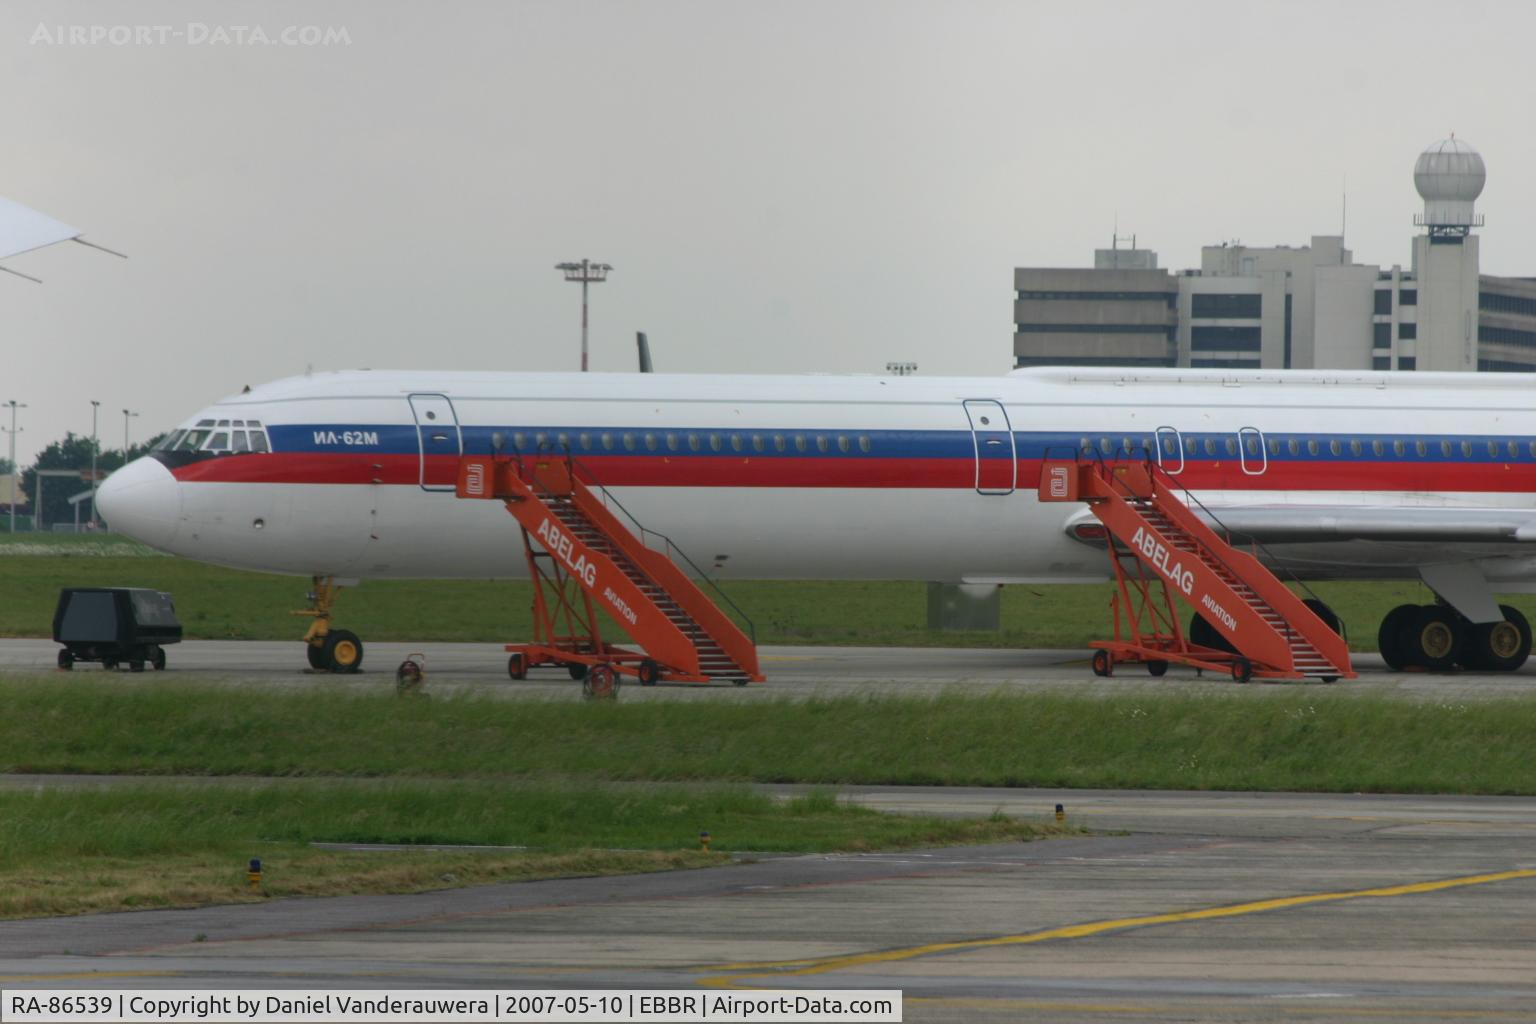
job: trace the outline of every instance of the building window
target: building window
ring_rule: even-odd
[[[1017,333],[1024,334],[1047,333],[1116,334],[1166,334],[1168,329],[1166,325],[1150,324],[1080,323],[1043,324],[1037,323],[1015,324]]]
[[[1391,370],[1391,357],[1387,356],[1374,356],[1372,370],[1383,371]]]
[[[1213,319],[1230,318],[1259,318],[1262,314],[1262,296],[1256,293],[1234,294],[1196,293],[1192,296],[1192,317],[1197,318]]]
[[[1536,316],[1536,297],[1526,297],[1484,292],[1479,293],[1479,310]]]
[[[1374,304],[1373,313],[1379,315],[1390,314],[1392,307],[1392,297],[1390,289],[1382,289],[1378,288],[1374,294]]]
[[[1403,370],[1416,370],[1416,357],[1404,356],[1399,358],[1398,363],[1398,369]]]
[[[1479,325],[1479,342],[1493,342],[1512,345],[1527,348],[1536,348],[1536,332],[1521,330]]]
[[[1417,304],[1417,290],[1412,288],[1404,288],[1399,291],[1399,305],[1408,306]]]
[[[1258,352],[1261,347],[1261,328],[1254,326],[1192,326],[1191,331],[1191,348],[1195,351],[1245,351]]]
[[[1259,360],[1255,359],[1241,359],[1195,358],[1190,361],[1193,368],[1246,369],[1257,369],[1261,368]]]
[[[1373,324],[1373,344],[1375,348],[1390,348],[1392,340],[1391,333],[1392,326],[1390,323],[1378,322]]]
[[[1416,339],[1417,334],[1416,329],[1417,325],[1414,323],[1403,323],[1398,325],[1398,335],[1400,339],[1409,340]]]

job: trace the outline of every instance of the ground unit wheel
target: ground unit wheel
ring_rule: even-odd
[[[616,699],[619,687],[619,678],[612,668],[605,665],[593,666],[587,673],[583,681],[583,694],[588,700],[609,700]]]
[[[571,663],[566,666],[569,675],[571,679],[579,681],[583,680],[587,677],[589,670],[587,665],[579,663]]]
[[[1145,663],[1150,675],[1154,677],[1163,677],[1167,672],[1170,664],[1164,660],[1150,660]]]
[[[1421,606],[1400,637],[1401,649],[1407,663],[1435,671],[1446,671],[1454,666],[1464,641],[1463,620],[1459,614],[1448,608],[1438,605]]]
[[[1112,675],[1113,663],[1108,651],[1098,650],[1093,653],[1091,660],[1092,671],[1097,677],[1108,677]]]
[[[508,675],[513,680],[524,680],[527,676],[527,663],[525,657],[519,653],[513,653],[508,660]]]
[[[149,662],[153,669],[158,672],[165,670],[166,664],[166,655],[164,650],[158,645],[153,645],[150,649]]]
[[[749,684],[752,680],[745,678],[733,680],[734,685],[738,687],[743,687]]]
[[[1400,671],[1409,664],[1406,648],[1403,638],[1406,629],[1419,612],[1419,605],[1403,604],[1392,609],[1383,619],[1378,632],[1378,646],[1380,654],[1389,668],[1395,671]]]
[[[138,659],[133,659],[128,662],[129,671],[133,673],[142,673],[145,668],[145,661]]]
[[[102,668],[106,671],[115,671],[118,666],[118,662],[116,658],[108,657],[104,657],[101,661]]]
[[[1472,624],[1467,628],[1465,641],[1459,657],[1460,663],[1468,668],[1495,671],[1514,671],[1521,667],[1529,657],[1532,645],[1532,632],[1529,622],[1517,608],[1500,604],[1499,609],[1504,617],[1501,622]]]
[[[72,670],[75,660],[74,655],[66,648],[58,650],[57,659],[57,665],[60,670],[68,671]]]
[[[1231,663],[1230,669],[1233,679],[1240,683],[1248,683],[1252,678],[1252,665],[1248,658],[1239,655],[1235,657]]]
[[[645,658],[637,667],[637,678],[642,686],[653,686],[659,681],[661,673],[659,665],[653,660]]]
[[[360,668],[363,658],[363,646],[356,634],[346,630],[332,630],[326,637],[323,652],[325,659],[325,668],[330,672],[342,674],[356,673]]]
[[[306,657],[309,665],[313,670],[324,671],[328,669],[323,638],[319,643],[306,643]]]

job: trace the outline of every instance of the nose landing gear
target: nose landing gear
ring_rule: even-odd
[[[309,608],[293,611],[294,615],[310,617],[314,620],[303,638],[309,665],[313,670],[341,674],[351,674],[359,671],[363,658],[363,645],[358,636],[351,631],[331,628],[332,608],[342,588],[333,576],[317,576],[312,578],[313,589],[307,594]]]

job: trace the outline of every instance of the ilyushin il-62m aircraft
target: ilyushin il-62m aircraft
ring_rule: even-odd
[[[468,456],[564,458],[582,478],[728,579],[883,579],[1002,584],[1104,581],[1113,573],[1102,526],[1085,503],[1043,500],[1042,471],[1054,462],[1142,458],[1189,492],[1190,508],[1238,542],[1260,544],[1266,565],[1303,579],[1421,579],[1434,603],[1398,606],[1380,625],[1383,653],[1390,665],[1514,670],[1529,656],[1532,632],[1524,618],[1493,595],[1536,590],[1536,379],[1526,375],[1048,368],[991,378],[346,371],[279,380],[229,397],[191,416],[151,453],[118,471],[100,487],[99,506],[111,527],[169,553],[240,569],[316,577],[319,584],[389,578],[506,578],[530,571],[503,508],[465,499],[460,474]],[[345,672],[361,660],[361,641],[349,631],[329,628],[328,603],[308,639],[311,665]],[[581,538],[553,527],[533,541],[568,558]],[[1231,616],[1207,600],[1206,636]]]

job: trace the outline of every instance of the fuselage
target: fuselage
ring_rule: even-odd
[[[164,448],[118,472],[103,486],[99,501],[110,525],[167,551],[205,561],[261,571],[360,578],[511,577],[524,572],[516,525],[496,503],[457,500],[452,485],[461,453],[570,453],[584,478],[602,485],[644,525],[669,537],[707,571],[726,577],[1050,582],[1104,579],[1109,567],[1102,547],[1075,539],[1067,529],[1081,508],[1036,500],[1041,465],[1046,459],[1150,454],[1209,505],[1450,507],[1536,509],[1536,378],[1520,375],[1090,370],[1062,368],[992,378],[562,374],[352,371],[281,380],[226,398],[185,421]],[[1412,575],[1412,561],[1378,544],[1319,554],[1313,575]],[[1304,567],[1313,557],[1303,545],[1289,553]]]

